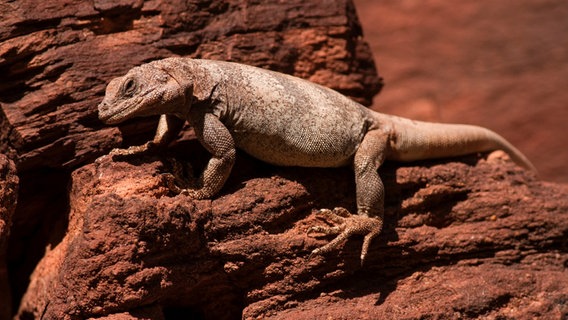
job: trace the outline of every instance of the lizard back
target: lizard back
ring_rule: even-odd
[[[216,85],[206,106],[213,114],[217,115],[233,136],[236,146],[253,156],[268,163],[284,166],[333,167],[347,165],[351,160],[368,128],[371,118],[367,109],[354,101],[332,90],[301,79],[255,67],[226,62],[206,60],[189,60],[193,67],[199,69],[200,78],[203,82],[203,75],[207,74]],[[200,83],[194,83],[197,88]]]

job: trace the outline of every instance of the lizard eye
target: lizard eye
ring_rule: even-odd
[[[131,96],[132,96],[134,92],[136,89],[136,83],[134,79],[128,79],[125,83],[123,89],[123,91],[124,95]]]

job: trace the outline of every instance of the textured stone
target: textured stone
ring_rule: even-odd
[[[419,120],[482,125],[500,133],[528,156],[538,169],[543,180],[568,183],[568,150],[566,146],[568,110],[568,93],[564,88],[568,87],[568,51],[565,34],[568,29],[568,2],[563,0],[474,1],[455,3],[442,0],[421,1],[375,0],[355,0],[365,38],[372,47],[378,68],[385,80],[386,87],[375,100],[373,108],[379,111],[413,118]]]
[[[12,289],[16,307],[27,286],[29,276],[38,260],[44,255],[46,246],[53,247],[63,238],[68,217],[68,187],[71,172],[116,147],[142,143],[152,137],[157,119],[138,119],[117,127],[107,127],[98,120],[96,110],[109,80],[144,62],[175,55],[235,61],[289,73],[315,81],[336,89],[368,105],[381,86],[368,45],[364,42],[352,2],[348,0],[327,1],[324,5],[317,1],[211,1],[151,0],[89,1],[63,0],[38,2],[30,0],[0,1],[0,153],[6,153],[17,165],[20,181],[19,203],[14,217],[8,256]]]
[[[330,1],[323,5],[316,1],[269,1],[255,2],[223,1],[133,0],[88,2],[65,0],[40,3],[29,1],[3,2],[0,19],[0,73],[7,81],[0,81],[0,152],[9,152],[21,171],[43,168],[76,168],[128,140],[150,135],[154,125],[147,121],[121,128],[103,126],[96,116],[96,107],[109,80],[144,62],[176,55],[235,61],[289,73],[332,87],[368,105],[380,87],[369,48],[363,40],[352,3],[347,0]]]
[[[0,319],[9,319],[11,312],[11,292],[9,289],[9,277],[6,263],[7,259],[7,252],[9,235],[16,206],[18,192],[19,180],[16,171],[15,164],[4,155],[0,153],[0,302]]]
[[[322,222],[315,218],[316,208],[339,206],[354,209],[354,186],[350,169],[312,169],[271,167],[241,154],[233,175],[219,197],[213,200],[194,201],[183,195],[170,194],[164,173],[171,170],[168,157],[148,157],[116,162],[107,157],[74,172],[71,193],[71,211],[69,228],[63,241],[46,255],[35,271],[20,310],[20,319],[45,312],[46,318],[71,319],[105,316],[113,319],[130,319],[131,313],[146,305],[158,320],[165,314],[199,315],[206,319],[263,318],[285,319],[372,318],[395,318],[422,319],[425,315],[444,318],[474,318],[485,315],[516,318],[528,314],[534,317],[550,318],[567,316],[568,247],[565,240],[568,233],[568,187],[536,181],[534,176],[517,167],[498,152],[486,159],[466,157],[445,164],[425,162],[415,166],[385,166],[381,171],[387,191],[385,231],[373,245],[365,266],[359,266],[360,238],[349,240],[340,252],[308,259],[310,251],[330,240],[306,237],[307,228]],[[190,140],[173,147],[176,159],[199,158],[194,167],[202,166],[207,154]]]
[[[116,161],[106,158],[90,163],[114,146],[145,142],[152,134],[154,119],[134,121],[117,128],[103,126],[96,118],[95,108],[109,79],[142,62],[176,54],[239,61],[299,75],[340,90],[362,101],[368,101],[380,86],[351,4],[340,1],[319,2],[165,1],[76,1],[38,2],[24,1],[0,2],[0,74],[11,81],[0,81],[0,148],[16,160],[20,174],[20,193],[9,250],[11,283],[16,305],[25,290],[17,319],[79,319],[268,318],[280,319],[469,318],[567,318],[568,253],[568,187],[542,182],[494,153],[486,161],[475,156],[405,165],[386,164],[380,171],[385,183],[387,195],[385,232],[373,244],[365,266],[358,265],[361,239],[351,238],[340,252],[308,259],[309,252],[331,240],[306,237],[306,229],[321,222],[314,217],[317,208],[355,207],[353,173],[348,169],[326,169],[274,168],[239,153],[234,172],[217,199],[198,201],[171,194],[162,173],[171,171],[169,157],[189,162],[199,172],[208,156],[188,132],[163,155]],[[417,105],[427,109],[432,106],[427,98]],[[35,265],[28,289],[27,279]]]

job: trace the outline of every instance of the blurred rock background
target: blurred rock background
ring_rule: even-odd
[[[568,2],[560,0],[531,1],[527,0],[449,2],[440,0],[421,1],[409,0],[354,0],[365,38],[371,45],[378,71],[384,79],[385,87],[374,100],[373,109],[380,111],[428,121],[455,122],[481,125],[497,131],[522,150],[535,164],[543,180],[568,183],[568,150],[567,146],[568,94]]]

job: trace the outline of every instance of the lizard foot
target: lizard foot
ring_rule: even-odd
[[[132,146],[126,149],[117,148],[113,149],[109,152],[109,157],[110,155],[113,159],[116,157],[126,157],[134,155],[142,154],[153,150],[156,148],[156,145],[151,141],[148,142],[142,145],[136,146]]]
[[[182,179],[174,174],[170,173],[161,173],[162,177],[164,177],[167,186],[173,193],[177,194],[186,195],[193,199],[206,199],[205,195],[196,188],[186,188],[178,186],[187,184],[178,182]]]
[[[333,210],[325,209],[321,209],[318,213],[318,218],[322,218],[331,222],[335,225],[331,227],[327,226],[317,226],[311,227],[308,231],[308,235],[315,232],[327,235],[337,235],[337,237],[327,244],[312,251],[310,255],[326,253],[337,249],[341,243],[353,235],[364,235],[364,239],[361,254],[361,264],[363,264],[371,242],[381,232],[383,223],[381,219],[360,215],[353,215],[343,208],[334,208]]]
[[[183,188],[182,188],[175,184],[175,179],[172,174],[166,173],[162,175],[165,176],[166,180],[167,187],[174,193],[178,195],[186,195],[193,199],[199,200],[208,198],[199,189]]]
[[[172,169],[172,173],[162,173],[168,188],[176,194],[186,195],[194,199],[204,199],[208,198],[206,194],[197,187],[197,182],[192,173],[193,172],[191,164],[187,163],[183,163],[173,158],[167,159]]]
[[[102,156],[95,160],[95,162],[100,163],[104,159],[109,157],[113,160],[118,161],[122,161],[122,160],[131,156],[138,155],[151,151],[155,148],[155,144],[152,142],[148,142],[138,146],[132,146],[125,149],[123,148],[115,148],[111,150],[108,154]]]

